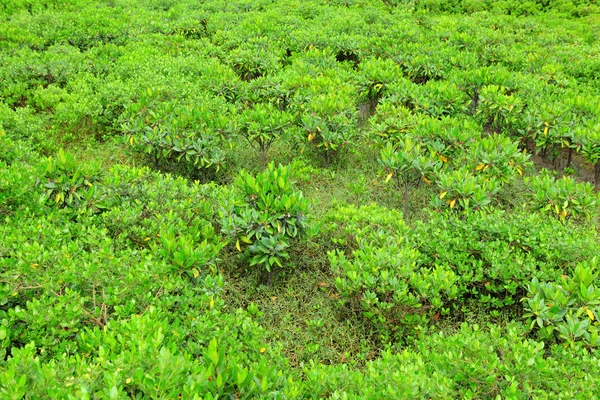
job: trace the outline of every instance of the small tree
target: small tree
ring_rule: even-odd
[[[439,210],[448,208],[453,211],[465,213],[472,210],[480,210],[491,204],[494,196],[500,191],[501,183],[496,179],[492,177],[486,177],[482,175],[475,175],[466,167],[461,167],[460,169],[444,172],[438,174],[436,183],[440,190],[440,194],[435,196],[432,200],[432,205]]]
[[[518,143],[503,135],[494,134],[473,142],[466,153],[467,165],[474,171],[476,175],[483,175],[487,177],[495,178],[503,184],[511,181],[517,174],[522,175],[525,168],[531,164],[529,155],[522,151],[518,147]]]
[[[44,160],[42,164],[44,168],[43,177],[38,182],[44,186],[46,198],[60,207],[78,208],[88,206],[96,209],[105,207],[102,199],[104,195],[101,183],[102,181],[102,171],[100,163],[89,163],[85,164],[78,162],[74,156],[70,153],[60,149],[56,157],[49,157]]]
[[[217,174],[226,164],[228,153],[232,146],[227,119],[230,110],[220,99],[208,97],[200,105],[188,106],[181,105],[174,101],[168,102],[159,102],[152,91],[148,91],[128,112],[130,116],[123,125],[127,143],[134,151],[151,156],[155,168],[158,169],[160,161],[170,166],[182,165],[192,177],[200,176],[203,183],[207,183],[209,176]]]
[[[395,176],[396,188],[404,191],[404,214],[406,215],[409,203],[410,189],[418,186],[422,180],[429,184],[436,172],[441,166],[441,161],[432,157],[424,152],[419,144],[415,144],[408,136],[403,140],[399,141],[398,145],[394,146],[389,143],[380,151],[380,162],[384,167],[387,174],[386,179],[386,183]]]
[[[304,132],[307,143],[315,147],[322,156],[325,167],[329,166],[330,162],[339,154],[342,149],[351,145],[356,136],[357,121],[355,105],[353,99],[344,92],[340,93],[324,93],[312,96],[301,108],[301,117],[299,123]]]
[[[534,177],[531,181],[531,203],[533,207],[543,213],[548,214],[562,221],[581,218],[589,220],[592,216],[598,212],[599,195],[595,193],[591,184],[587,183],[579,183],[570,177],[564,177],[556,180],[547,173]]]
[[[577,134],[577,140],[580,146],[581,153],[585,158],[589,162],[594,166],[594,183],[596,191],[600,190],[600,121],[595,124],[591,124],[584,130],[580,130]]]
[[[295,242],[308,237],[316,233],[315,228],[310,225],[306,216],[309,205],[301,191],[295,189],[291,177],[291,167],[280,165],[276,168],[273,162],[261,173],[255,177],[242,169],[235,181],[234,186],[237,191],[237,197],[220,211],[222,228],[223,232],[233,239],[238,251],[243,252],[250,262],[250,266],[260,265],[268,271],[268,283],[272,282],[273,266],[283,267],[283,260],[289,259],[289,254],[286,250]]]
[[[513,131],[523,109],[523,103],[520,97],[516,96],[503,86],[489,85],[482,88],[479,97],[479,102],[478,113],[482,115],[486,123],[492,128],[498,130]]]
[[[268,153],[273,143],[282,137],[285,130],[292,122],[292,116],[288,113],[280,110],[276,107],[269,103],[257,103],[251,108],[244,109],[239,116],[237,121],[239,130],[250,146],[258,152],[263,165],[266,165],[268,158]]]

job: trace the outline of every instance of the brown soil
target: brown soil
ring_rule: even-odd
[[[573,177],[578,181],[583,182],[588,182],[594,185],[594,166],[588,162],[577,153],[573,151],[571,163],[571,168],[575,170]],[[555,159],[551,160],[547,159],[544,161],[540,155],[531,155],[531,159],[539,170],[543,168],[551,169],[559,171],[559,177],[564,175],[563,171],[567,164],[568,156],[568,148],[563,148]]]

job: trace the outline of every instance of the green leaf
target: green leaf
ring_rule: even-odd
[[[213,338],[210,342],[208,348],[207,353],[210,360],[214,366],[217,366],[219,362],[219,355],[217,349],[217,342],[215,338]]]

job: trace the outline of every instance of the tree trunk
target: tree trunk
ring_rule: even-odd
[[[205,167],[203,167],[201,168],[202,174],[202,183],[205,184],[207,183],[207,172]]]
[[[404,203],[403,209],[404,217],[405,219],[408,214],[409,199],[410,191],[409,193],[410,186],[407,181],[406,185],[405,183]]]
[[[599,191],[600,187],[600,161],[597,161],[594,167],[594,180],[595,190],[598,191]]]
[[[267,164],[267,151],[265,143],[262,143],[261,141],[260,145],[259,150],[260,148],[260,154],[262,165],[263,163],[263,168],[266,168]]]

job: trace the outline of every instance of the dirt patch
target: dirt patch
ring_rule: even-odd
[[[569,150],[564,148],[559,150],[559,154],[553,159],[545,159],[538,155],[531,154],[531,159],[539,171],[543,168],[555,170],[559,172],[559,177],[565,176],[565,168],[567,167],[569,155]],[[575,172],[571,176],[580,182],[586,182],[594,184],[594,166],[573,150],[570,166]]]

